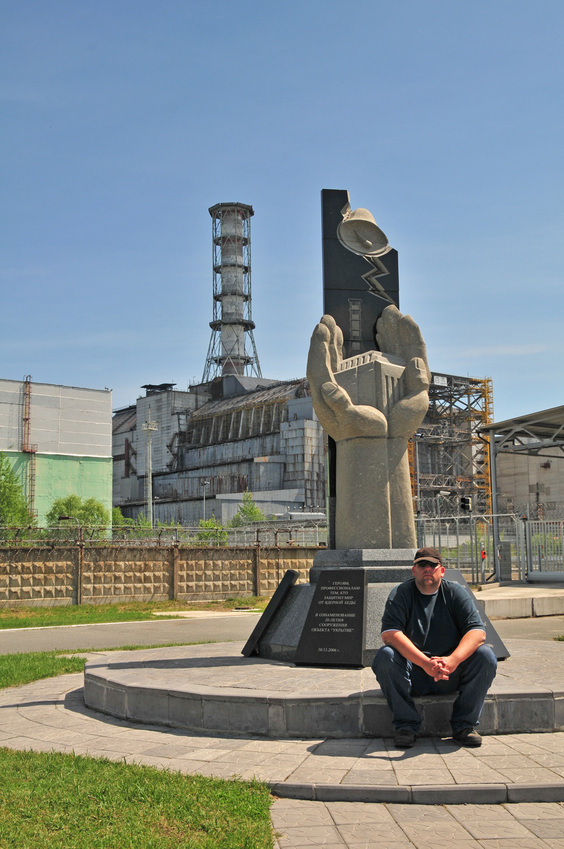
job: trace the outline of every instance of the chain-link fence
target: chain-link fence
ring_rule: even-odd
[[[459,569],[472,583],[486,583],[493,580],[564,581],[564,520],[540,520],[524,518],[511,513],[494,515],[476,515],[471,513],[461,516],[424,517],[416,520],[418,546],[435,546],[443,555],[445,566]],[[133,544],[150,546],[175,544],[200,548],[237,547],[326,547],[328,539],[327,526],[322,522],[298,522],[278,523],[261,522],[241,528],[167,526],[152,528],[140,527],[96,528],[67,523],[58,527],[0,527],[0,546],[33,548],[73,543],[77,544],[127,546]]]

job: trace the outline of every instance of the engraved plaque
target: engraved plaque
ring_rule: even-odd
[[[364,619],[365,577],[364,570],[339,568],[337,569],[324,569],[320,571],[313,598],[296,653],[295,664],[351,666],[362,666],[362,655],[364,639]]]

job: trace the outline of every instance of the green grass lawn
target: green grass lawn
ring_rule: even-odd
[[[259,782],[227,781],[199,776],[185,776],[148,767],[57,753],[22,752],[0,747],[0,849],[134,849],[269,849],[273,843],[269,814],[270,796],[267,787]],[[83,671],[85,660],[80,654],[51,651],[0,656],[0,689],[60,674]]]
[[[48,652],[38,652],[0,655],[0,689],[9,687],[22,685],[37,680],[61,674],[80,672],[84,670],[85,658],[79,655],[65,656],[61,652],[52,651]],[[0,848],[3,849],[1,841],[3,835],[0,829]]]
[[[0,847],[15,849],[181,849],[268,849],[273,843],[269,814],[270,796],[266,787],[258,782],[228,781],[162,771],[153,768],[70,755],[13,751],[0,748]]]
[[[173,617],[175,612],[183,612],[193,610],[207,610],[219,612],[230,611],[236,608],[255,608],[264,609],[270,599],[264,597],[249,597],[245,598],[230,598],[226,600],[194,603],[177,601],[143,602],[134,602],[110,604],[43,607],[0,607],[0,629],[15,628],[55,626],[79,624],[91,624],[113,622],[136,621],[155,619],[155,613],[168,613]]]

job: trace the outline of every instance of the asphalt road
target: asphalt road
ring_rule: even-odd
[[[103,649],[134,645],[158,645],[172,643],[182,643],[236,641],[246,641],[259,617],[260,613],[231,613],[223,614],[211,613],[205,617],[199,612],[195,618],[169,619],[150,621],[22,629],[0,630],[0,654],[37,651],[84,649]]]
[[[171,643],[182,643],[236,641],[246,641],[261,614],[255,613],[232,612],[223,614],[211,613],[199,613],[193,618],[57,627],[0,630],[0,654],[49,650],[104,649],[133,645],[159,645]],[[496,620],[492,622],[501,639],[551,640],[564,633],[564,616]]]

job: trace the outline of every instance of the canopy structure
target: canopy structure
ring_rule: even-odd
[[[496,572],[498,572],[498,556],[497,552],[499,537],[497,522],[498,507],[497,498],[497,471],[496,464],[497,456],[502,453],[537,455],[541,452],[543,457],[556,457],[560,458],[564,456],[564,405],[516,417],[500,422],[491,423],[479,429],[481,437],[489,441],[494,544],[494,553]]]

